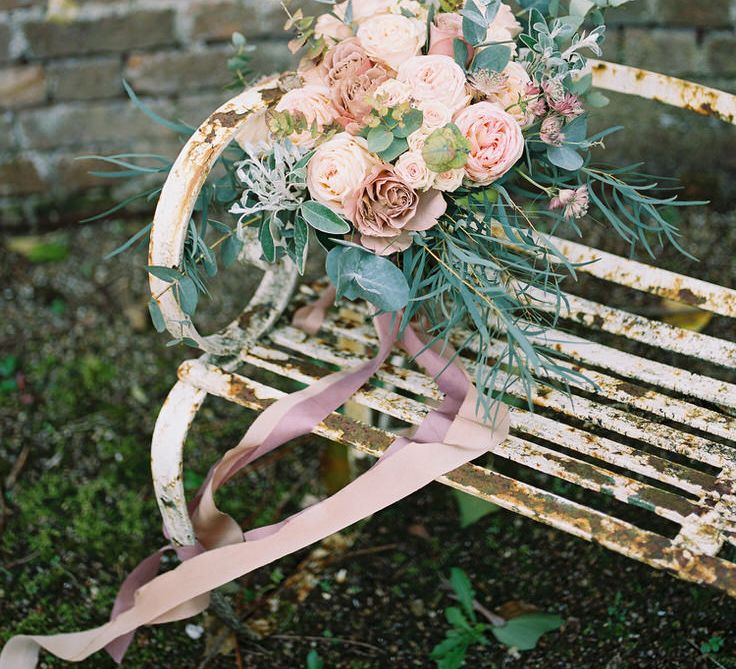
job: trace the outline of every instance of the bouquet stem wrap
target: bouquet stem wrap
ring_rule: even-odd
[[[42,648],[65,660],[78,662],[104,648],[120,663],[137,627],[186,619],[206,609],[211,591],[252,571],[321,540],[410,495],[437,478],[469,462],[501,443],[508,436],[509,420],[506,406],[498,403],[492,426],[478,418],[478,395],[463,367],[425,344],[411,327],[398,337],[400,314],[381,314],[374,319],[381,343],[375,358],[354,368],[331,374],[320,381],[271,405],[258,416],[239,444],[214,465],[190,507],[198,545],[176,548],[182,563],[175,570],[156,576],[164,548],[142,562],[123,584],[109,622],[92,630],[48,636],[16,636],[9,641],[0,655],[0,669],[33,669]],[[243,533],[235,521],[215,506],[215,491],[244,467],[290,440],[308,433],[366,383],[388,357],[397,341],[435,379],[446,398],[427,416],[411,438],[398,437],[369,470],[334,495],[278,523]],[[324,312],[322,300],[301,314],[312,326]]]

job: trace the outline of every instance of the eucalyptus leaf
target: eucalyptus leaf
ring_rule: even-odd
[[[367,142],[368,150],[374,153],[380,153],[390,147],[394,139],[394,134],[382,127],[383,126],[378,126],[369,130],[367,137]]]
[[[507,46],[500,44],[495,44],[487,47],[479,51],[475,57],[471,68],[473,71],[486,70],[493,72],[502,72],[509,62],[511,57],[511,49]]]
[[[391,162],[408,149],[408,141],[404,138],[395,137],[392,144],[384,151],[383,151],[378,154],[380,158],[386,162]]]
[[[577,171],[583,166],[584,161],[580,154],[572,148],[568,146],[560,147],[549,147],[547,151],[547,157],[551,164],[568,171]]]
[[[158,278],[168,283],[172,283],[178,281],[182,276],[181,272],[173,268],[161,266],[147,266],[146,268],[149,273]]]
[[[222,245],[221,254],[221,259],[224,267],[227,268],[237,261],[243,247],[243,243],[236,234],[232,234],[226,238]]]
[[[352,246],[338,246],[328,253],[327,264],[327,272],[331,280],[336,287],[339,296],[344,296],[350,299],[365,299],[382,311],[393,312],[405,307],[409,298],[409,289],[405,276],[397,266],[387,258],[376,255],[366,250]]]
[[[180,305],[185,314],[190,316],[194,314],[197,307],[199,294],[196,286],[192,278],[185,276],[178,281],[178,296]]]
[[[148,307],[152,322],[157,332],[161,333],[166,330],[165,320],[159,306],[158,302],[153,297],[149,300]]]

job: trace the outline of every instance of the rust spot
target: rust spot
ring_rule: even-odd
[[[639,398],[647,396],[648,391],[645,389],[629,382],[622,382],[617,385],[618,389],[633,397]]]
[[[594,314],[591,318],[593,327],[597,329],[603,329],[603,325],[605,324],[605,319],[598,314]]]
[[[706,298],[700,297],[696,295],[689,289],[680,289],[677,294],[678,296],[678,300],[686,304],[693,306],[697,306],[702,304],[707,301]]]
[[[210,122],[214,124],[216,123],[220,125],[220,127],[229,128],[236,126],[242,118],[251,112],[238,112],[234,110],[225,112],[217,112],[210,117]]]

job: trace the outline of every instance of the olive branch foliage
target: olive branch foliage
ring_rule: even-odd
[[[445,195],[449,209],[436,226],[414,237],[414,245],[396,257],[397,266],[337,237],[351,226],[319,203],[307,201],[290,212],[262,211],[228,223],[211,218],[218,206],[232,211],[234,203],[251,204],[237,173],[247,155],[234,143],[219,157],[220,176],[210,177],[198,196],[187,234],[182,264],[179,268],[147,267],[148,271],[168,283],[188,320],[195,314],[200,294],[207,294],[207,279],[236,261],[244,245],[237,232],[245,225],[257,225],[264,258],[273,263],[287,253],[302,270],[311,235],[328,251],[328,272],[339,290],[350,299],[367,294],[342,288],[341,267],[329,258],[355,259],[376,282],[395,283],[405,294],[402,329],[415,321],[428,324],[429,344],[452,345],[456,355],[464,354],[478,390],[480,407],[489,415],[498,396],[512,402],[525,400],[531,410],[538,383],[569,390],[571,385],[594,385],[584,375],[565,364],[564,356],[550,348],[550,329],[562,327],[566,305],[562,282],[575,278],[577,269],[556,248],[549,237],[561,231],[581,237],[582,232],[573,218],[547,206],[558,189],[587,187],[593,221],[608,226],[629,243],[632,254],[640,247],[653,256],[656,244],[671,243],[683,253],[675,226],[667,219],[666,208],[704,203],[678,201],[676,195],[664,196],[661,184],[641,172],[638,165],[615,168],[592,163],[591,150],[621,128],[612,128],[589,138],[586,113],[566,125],[564,144],[553,151],[541,141],[538,125],[528,130],[524,162],[485,190],[463,188]],[[530,75],[538,82],[549,72],[563,76],[566,90],[582,98],[589,107],[603,106],[608,100],[592,87],[592,76],[583,74],[586,62],[580,51],[596,48],[603,34],[603,10],[628,0],[520,0],[528,25],[519,42],[528,50]],[[105,178],[163,180],[173,165],[164,155],[127,153],[110,156],[87,156],[117,168],[111,172],[94,172]],[[248,83],[250,48],[240,35],[235,34],[229,67],[234,76],[233,89]],[[492,20],[498,0],[466,0],[464,12],[470,34],[486,35],[472,22]],[[130,101],[150,118],[186,140],[194,128],[162,118],[147,106],[125,82]],[[87,221],[108,217],[137,200],[153,201],[161,192],[161,185],[152,185]],[[144,246],[151,228],[149,223],[106,257]],[[149,303],[153,323],[159,332],[167,329],[154,296]],[[294,165],[300,183],[310,153]],[[585,21],[595,26],[588,35],[578,32]],[[260,168],[276,169],[273,153]],[[197,346],[184,336],[169,343]],[[299,16],[297,20],[309,29],[309,20]],[[463,53],[458,61],[465,67]]]

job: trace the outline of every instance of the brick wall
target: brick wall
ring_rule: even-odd
[[[222,90],[229,77],[225,65],[230,34],[237,29],[258,45],[253,64],[259,73],[268,73],[286,68],[293,62],[284,44],[283,14],[276,0],[63,0],[64,14],[48,18],[46,3],[39,0],[0,0],[0,227],[20,229],[74,221],[110,202],[111,192],[104,182],[87,174],[91,163],[74,159],[77,155],[137,151],[173,155],[178,144],[168,131],[150,122],[126,100],[121,82],[125,77],[158,113],[196,124],[228,96]],[[606,55],[610,59],[691,78],[727,89],[736,88],[736,0],[638,0],[613,14]],[[632,130],[635,140],[614,146],[617,157],[649,157],[653,164],[684,174],[676,144],[648,142],[651,124],[662,130],[683,122],[693,134],[692,148],[706,153],[713,137],[728,139],[711,185],[726,198],[736,170],[732,135],[715,122],[683,120],[650,104],[636,107],[640,120]],[[620,115],[631,125],[631,102],[615,100],[600,122],[616,122]],[[127,191],[117,184],[111,196],[120,197]]]

